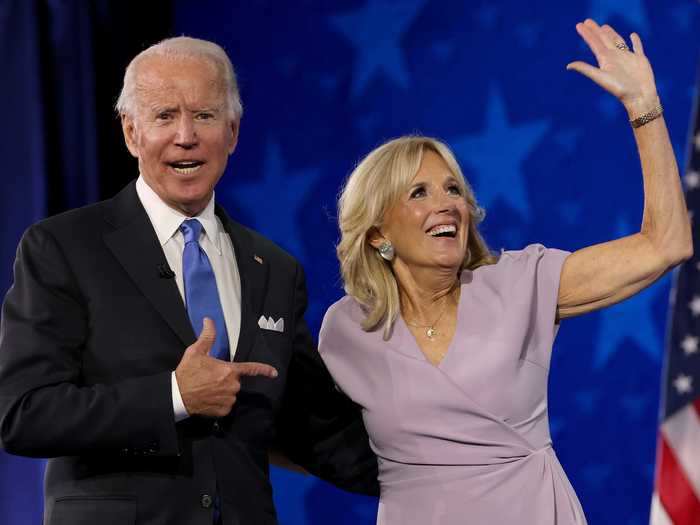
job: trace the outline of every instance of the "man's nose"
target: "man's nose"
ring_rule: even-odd
[[[184,115],[179,119],[175,141],[176,145],[188,149],[194,147],[198,142],[197,135],[193,120],[188,116]]]

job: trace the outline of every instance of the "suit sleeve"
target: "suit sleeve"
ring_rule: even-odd
[[[336,389],[333,381],[321,359],[304,319],[307,299],[303,270],[297,264],[295,299],[295,317],[294,348],[289,370],[283,403],[278,422],[278,446],[293,462],[300,465],[313,474],[324,479],[345,490],[371,495],[378,495],[377,460],[369,445],[369,439],[361,417],[360,409],[348,398]]]
[[[50,457],[85,454],[108,451],[123,455],[175,455],[178,451],[170,388],[170,371],[150,376],[125,378],[112,384],[85,384],[81,371],[81,358],[91,327],[89,306],[79,288],[76,278],[55,238],[44,228],[37,224],[26,232],[19,246],[14,267],[14,282],[4,301],[0,326],[0,443],[10,453],[34,457]]]

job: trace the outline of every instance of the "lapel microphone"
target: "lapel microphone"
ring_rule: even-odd
[[[157,266],[159,277],[165,279],[171,279],[175,277],[175,273],[171,270],[167,263],[159,263]]]

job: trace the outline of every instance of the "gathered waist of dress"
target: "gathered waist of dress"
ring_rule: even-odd
[[[452,464],[402,463],[379,457],[380,498],[377,525],[480,525],[484,524],[563,525],[585,525],[586,521],[580,504],[550,444],[519,457],[509,458],[508,462],[485,464]]]
[[[467,479],[475,479],[484,476],[500,475],[510,471],[517,471],[532,461],[542,461],[549,462],[553,459],[558,466],[558,460],[552,448],[551,442],[542,447],[516,454],[502,456],[485,454],[472,458],[460,458],[458,453],[454,454],[455,462],[446,462],[443,457],[440,461],[431,462],[429,458],[422,462],[414,461],[405,461],[398,459],[378,456],[379,480],[383,488],[400,485],[406,487],[416,484],[457,481]],[[477,461],[465,462],[463,459],[473,459]]]

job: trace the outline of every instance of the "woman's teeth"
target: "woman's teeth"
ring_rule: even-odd
[[[456,234],[456,227],[453,225],[440,225],[431,229],[427,233],[432,236],[437,236],[443,234]]]

